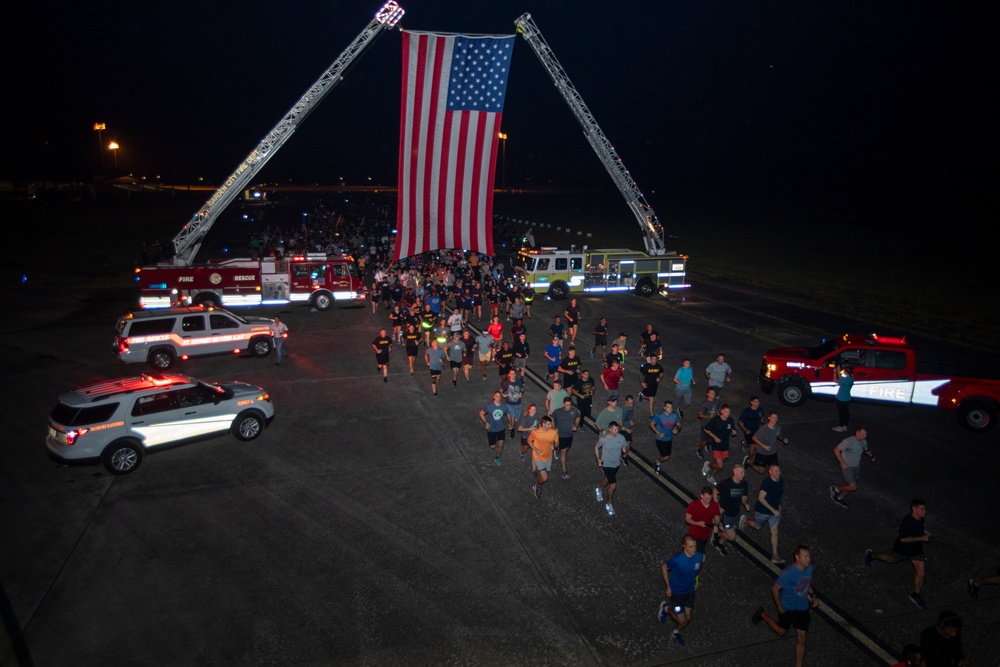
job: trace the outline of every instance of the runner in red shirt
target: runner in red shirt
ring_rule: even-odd
[[[689,527],[688,532],[697,541],[697,552],[704,554],[706,545],[712,534],[714,528],[719,525],[721,516],[721,507],[713,499],[713,486],[704,486],[701,491],[700,499],[691,502],[686,509],[685,521]]]

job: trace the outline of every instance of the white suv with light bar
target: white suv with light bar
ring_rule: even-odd
[[[258,437],[274,417],[274,409],[268,393],[259,386],[238,382],[210,384],[184,375],[145,375],[96,383],[62,395],[50,414],[46,446],[49,457],[60,464],[100,462],[113,474],[128,474],[138,467],[146,454],[175,445],[230,433],[240,440],[249,441]]]
[[[126,363],[145,362],[152,368],[162,371],[173,367],[178,361],[195,357],[228,354],[248,354],[261,358],[268,356],[273,348],[274,325],[271,319],[260,317],[242,317],[223,309],[196,306],[180,308],[127,313],[119,319],[113,344],[116,356]]]

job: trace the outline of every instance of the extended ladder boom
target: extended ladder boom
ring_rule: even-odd
[[[532,48],[581,125],[587,139],[624,197],[637,219],[643,232],[647,255],[665,255],[664,230],[653,209],[647,202],[612,145],[602,131],[581,97],[528,13],[515,20],[516,27]]]
[[[174,263],[179,266],[191,265],[208,231],[226,208],[291,136],[296,128],[343,77],[342,73],[361,53],[368,44],[385,28],[390,28],[396,25],[405,12],[394,0],[391,0],[382,6],[368,25],[309,89],[268,134],[238,166],[213,195],[194,215],[173,240],[174,250]]]

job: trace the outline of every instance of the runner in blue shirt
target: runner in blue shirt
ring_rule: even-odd
[[[810,606],[815,607],[817,603],[816,598],[811,586],[813,571],[809,547],[799,544],[794,551],[794,563],[784,569],[772,587],[772,595],[778,614],[777,621],[765,612],[764,607],[758,607],[752,616],[751,621],[756,626],[762,619],[779,637],[784,637],[791,627],[795,626],[797,637],[795,666],[799,667],[803,664],[807,634],[810,622]]]
[[[690,623],[694,605],[697,585],[697,579],[704,561],[704,554],[697,551],[697,541],[691,536],[686,534],[682,540],[682,551],[663,561],[661,565],[661,572],[666,588],[665,593],[667,600],[661,602],[658,618],[664,624],[668,615],[676,624],[671,634],[678,646],[685,646],[685,641],[679,632]]]

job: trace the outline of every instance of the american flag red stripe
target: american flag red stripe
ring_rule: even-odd
[[[397,230],[394,258],[398,259],[441,248],[460,248],[493,255],[492,232],[493,189],[500,123],[514,37],[471,37],[460,35],[439,35],[404,31]]]

